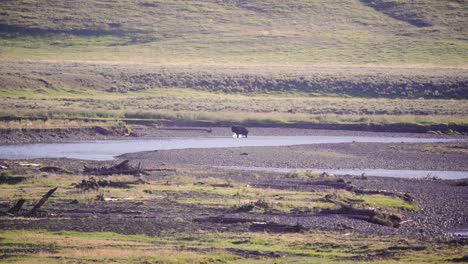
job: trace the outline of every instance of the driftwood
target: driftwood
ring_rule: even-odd
[[[178,170],[171,168],[156,168],[154,169],[145,169],[146,172],[151,171],[155,171],[159,172],[166,171],[171,172],[175,172]]]
[[[98,190],[100,187],[97,181],[92,177],[91,176],[89,180],[85,180],[83,179],[81,183],[75,185],[75,187],[84,190],[82,191],[94,190]]]
[[[381,211],[375,208],[364,206],[366,207],[357,208],[349,204],[335,200],[331,199],[327,199],[327,201],[339,206],[340,208],[336,209],[332,209],[328,208],[322,209],[320,213],[325,214],[342,214],[352,218],[361,219],[373,223],[397,228],[401,225],[402,218],[394,214]]]
[[[102,187],[126,188],[130,188],[129,184],[142,184],[147,183],[147,182],[141,179],[140,179],[133,181],[113,181],[101,180],[97,181],[94,177],[90,177],[88,181],[83,179],[81,183],[75,185],[75,187],[84,190],[82,191],[94,190],[98,190]]]
[[[244,204],[234,210],[237,212],[248,212],[253,210],[256,208],[260,209],[267,210],[271,208],[270,204],[268,204],[265,200],[261,199],[255,202],[251,202],[246,204]]]
[[[25,199],[22,199],[18,200],[14,206],[7,211],[7,214],[13,216],[17,214],[22,207],[26,201]]]
[[[19,166],[26,167],[38,167],[42,166],[40,164],[32,163],[18,163]]]
[[[40,208],[49,198],[58,188],[59,187],[55,187],[47,192],[41,199],[31,210],[31,211],[26,215],[31,216],[35,215]]]
[[[352,186],[349,186],[349,187],[345,189],[359,195],[369,195],[378,194],[387,196],[391,196],[399,198],[407,202],[411,203],[415,200],[414,199],[411,195],[407,193],[399,192],[384,190],[376,190],[362,189],[358,189]]]
[[[84,165],[84,169],[83,173],[85,174],[94,175],[108,175],[119,174],[140,175],[149,175],[146,171],[141,168],[141,164],[140,162],[137,168],[133,167],[129,164],[129,160],[125,160],[120,163],[116,165],[109,167],[90,168]]]
[[[55,187],[47,192],[34,206],[25,216],[32,216],[36,215],[41,206],[48,200],[57,189],[59,187]],[[16,204],[5,213],[2,213],[11,216],[16,216],[21,209],[24,204],[25,204],[26,200],[25,199],[21,199],[16,202]]]
[[[305,227],[299,223],[294,224],[296,225],[281,224],[273,222],[263,223],[259,222],[255,222],[250,225],[249,230],[249,231],[258,232],[262,232],[283,233],[296,233],[303,232],[308,230],[310,229]]]
[[[61,174],[73,174],[72,172],[66,169],[60,167],[52,166],[44,166],[46,167],[41,167],[39,170],[42,172],[54,173]]]

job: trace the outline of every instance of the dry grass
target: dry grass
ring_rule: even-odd
[[[103,127],[108,126],[112,126],[117,124],[117,122],[107,121],[88,121],[86,122],[78,120],[72,120],[55,119],[51,120],[31,120],[9,121],[0,121],[0,128],[11,129],[27,128],[28,129],[46,129],[69,128],[77,128],[98,126]]]

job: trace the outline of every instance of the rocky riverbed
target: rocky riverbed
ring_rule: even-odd
[[[157,235],[161,233],[202,232],[293,232],[298,226],[302,230],[322,230],[344,233],[359,233],[377,236],[405,237],[418,240],[451,241],[466,242],[465,238],[456,237],[450,231],[468,225],[468,192],[467,181],[443,180],[431,177],[423,179],[401,179],[367,176],[359,177],[332,175],[305,177],[290,177],[284,173],[260,172],[219,169],[211,166],[243,166],[305,168],[310,167],[319,168],[324,171],[328,168],[367,168],[445,170],[467,170],[468,147],[465,142],[439,144],[363,143],[322,144],[276,147],[251,147],[204,149],[163,150],[126,154],[113,161],[90,161],[63,159],[39,159],[23,161],[4,160],[0,163],[9,166],[6,170],[15,175],[26,175],[33,179],[19,189],[11,188],[5,194],[13,192],[13,196],[3,196],[3,212],[18,197],[28,193],[28,188],[34,189],[34,182],[42,182],[39,177],[58,179],[69,179],[78,182],[91,176],[82,174],[84,166],[108,166],[124,159],[129,159],[131,163],[150,170],[150,174],[143,177],[145,185],[131,187],[126,191],[102,188],[109,200],[97,201],[93,198],[100,193],[80,192],[69,185],[61,185],[65,191],[44,205],[46,216],[36,219],[4,217],[0,218],[0,229],[35,229],[89,231],[110,231],[119,233]],[[401,216],[402,222],[398,228],[381,225],[340,214],[321,214],[316,212],[323,205],[323,196],[344,197],[360,200],[361,196],[352,192],[351,187],[364,190],[383,190],[391,192],[408,194],[412,199],[409,210],[390,205],[391,210]],[[293,129],[252,128],[257,135],[335,135],[400,136],[402,134]],[[153,130],[145,132],[147,136],[202,135],[223,135],[230,132],[223,128],[217,128],[208,132],[200,130]],[[64,168],[72,172],[71,176],[42,173],[35,167],[23,167],[21,162]],[[243,211],[235,209],[240,205],[262,200],[272,208],[281,205],[281,210],[265,210]],[[379,195],[365,198],[371,201],[403,203],[399,198]],[[301,206],[283,206],[298,203],[297,199],[288,200],[291,193],[299,197]],[[422,134],[403,134],[407,137],[422,137]],[[80,196],[94,197],[90,200],[77,200]],[[53,180],[48,180],[46,186],[54,186]],[[158,170],[158,168],[168,168],[176,170]],[[217,183],[206,183],[206,178]],[[228,205],[238,200],[238,205]],[[304,198],[310,195],[317,198]],[[263,226],[257,223],[270,223]],[[251,194],[243,196],[243,192]]]

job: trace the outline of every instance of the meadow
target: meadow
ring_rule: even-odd
[[[410,2],[390,0],[372,1],[362,0],[278,1],[220,1],[216,0],[190,1],[168,1],[164,0],[132,1],[93,1],[22,0],[0,2],[0,51],[3,59],[96,61],[120,61],[136,63],[223,65],[347,65],[441,67],[466,67],[467,56],[466,27],[467,7],[462,1],[419,0]]]
[[[434,69],[409,69],[357,67],[353,68],[331,67],[280,67],[168,66],[139,64],[48,62],[9,62],[2,65],[1,78],[3,85],[0,95],[3,99],[0,108],[0,115],[4,118],[90,119],[99,120],[163,120],[285,124],[303,123],[346,124],[450,124],[465,125],[467,112],[466,93],[466,72],[462,70]]]
[[[465,124],[468,77],[466,69],[468,59],[465,24],[468,10],[460,1],[416,1],[408,2],[391,0],[301,1],[167,1],[163,0],[133,1],[55,1],[20,0],[0,2],[0,79],[1,115],[5,117],[22,117],[128,119],[208,120],[231,122],[253,121],[279,123],[366,123]]]

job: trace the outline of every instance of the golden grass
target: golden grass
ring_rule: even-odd
[[[116,125],[118,122],[108,121],[90,121],[86,122],[78,120],[51,119],[46,121],[38,120],[32,120],[10,121],[0,121],[0,128],[11,129],[27,128],[28,129],[46,129],[67,128],[76,128],[98,126],[109,126]]]

